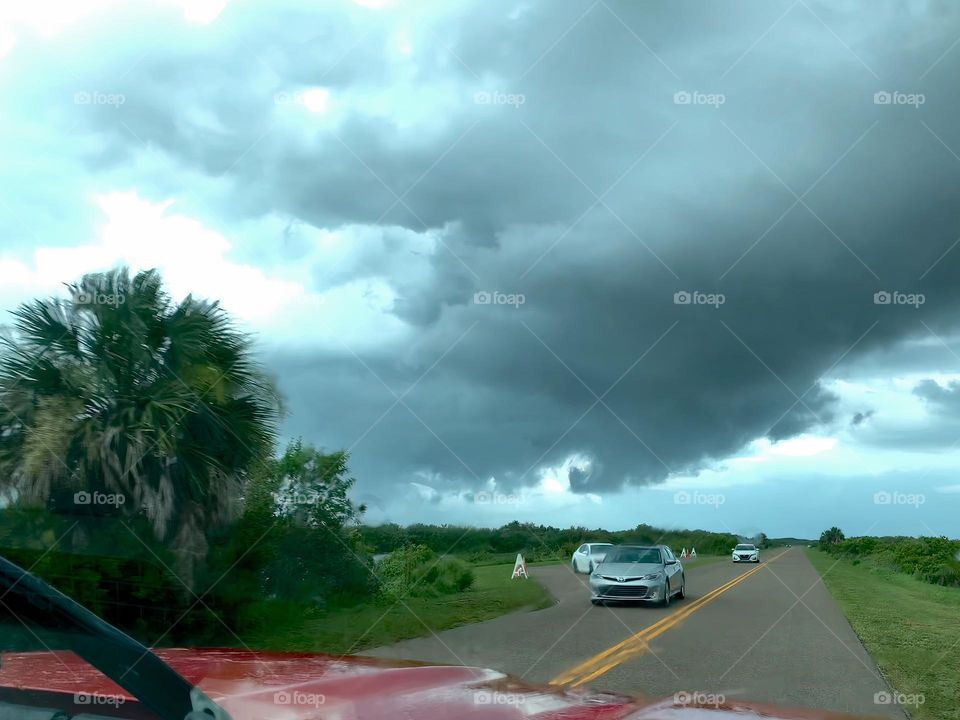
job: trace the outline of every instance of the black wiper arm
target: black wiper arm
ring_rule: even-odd
[[[0,616],[10,613],[26,625],[54,649],[72,651],[134,696],[145,706],[165,720],[230,720],[229,714],[186,680],[143,645],[44,582],[0,556]],[[4,638],[0,638],[1,651]]]

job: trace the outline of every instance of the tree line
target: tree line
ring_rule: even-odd
[[[476,562],[482,562],[504,554],[523,553],[528,560],[569,560],[574,550],[585,542],[608,542],[616,544],[666,544],[679,553],[685,547],[688,551],[696,547],[698,554],[728,554],[741,539],[731,533],[718,533],[702,530],[667,530],[640,523],[633,529],[618,531],[581,527],[559,528],[546,525],[514,521],[497,528],[482,528],[453,525],[413,524],[405,527],[395,524],[359,527],[358,531],[364,545],[373,553],[387,553],[406,545],[423,545],[438,553],[459,555]]]

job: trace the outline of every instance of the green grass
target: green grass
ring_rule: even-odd
[[[325,652],[335,654],[358,653],[365,649],[448,629],[461,625],[483,621],[520,609],[540,609],[550,606],[553,602],[547,592],[535,579],[511,580],[512,564],[474,567],[476,579],[473,588],[463,593],[430,598],[412,597],[396,604],[371,602],[360,606],[332,611],[320,617],[304,618],[301,613],[287,612],[272,616],[265,630],[243,638],[249,647],[286,651]]]
[[[960,590],[930,584],[904,574],[870,564],[836,559],[816,549],[806,549],[808,557],[823,577],[824,583],[839,603],[851,624],[893,688],[900,693],[924,695],[923,705],[907,708],[914,718],[936,720],[960,719]]]
[[[696,567],[715,563],[723,561],[730,561],[730,557],[726,555],[719,556],[715,555],[700,555],[694,560],[687,559],[681,561],[685,569],[691,569]]]

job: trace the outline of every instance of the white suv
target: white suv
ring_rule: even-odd
[[[754,544],[738,544],[734,549],[732,555],[732,562],[750,562],[759,563],[759,550]]]

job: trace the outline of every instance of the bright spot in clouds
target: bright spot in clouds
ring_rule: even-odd
[[[273,340],[294,345],[324,343],[337,348],[346,343],[353,350],[395,341],[409,333],[406,324],[391,312],[398,294],[387,278],[376,276],[337,279],[318,284],[311,271],[315,263],[335,257],[349,244],[340,242],[342,233],[351,233],[349,228],[311,237],[310,255],[297,263],[268,271],[238,259],[232,244],[224,235],[193,218],[175,212],[175,200],[152,203],[133,192],[115,192],[92,197],[104,215],[95,237],[80,245],[38,247],[29,255],[0,252],[0,300],[3,308],[13,308],[25,298],[65,294],[64,282],[79,279],[82,275],[126,265],[133,271],[155,268],[161,272],[167,290],[177,302],[190,293],[199,298],[217,299],[226,310],[258,332],[268,333]]]
[[[211,23],[216,19],[227,5],[228,0],[181,0],[185,18],[192,23],[204,25]]]
[[[819,437],[807,435],[781,441],[770,446],[768,453],[775,456],[792,457],[806,457],[820,454],[833,449],[837,444],[837,438],[829,437]]]
[[[104,15],[113,7],[124,8],[132,3],[119,0],[35,0],[31,2],[0,2],[0,58],[5,50],[9,51],[9,41],[4,37],[9,34],[8,26],[21,25],[45,37],[53,37],[62,33],[70,27],[94,15]],[[215,21],[230,0],[160,0],[146,5],[167,5],[181,8],[185,21],[195,24],[205,25]]]
[[[302,96],[303,104],[310,111],[316,113],[323,113],[327,111],[330,97],[330,92],[325,88],[313,88],[304,92]]]

